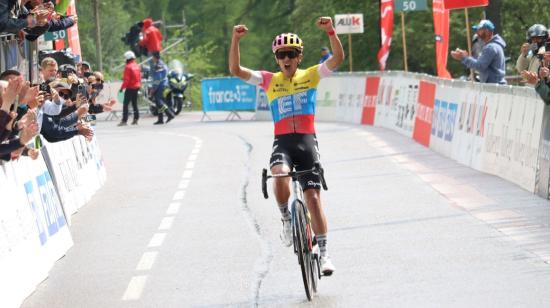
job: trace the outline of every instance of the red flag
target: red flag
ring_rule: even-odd
[[[393,21],[394,13],[393,6],[394,8],[393,0],[381,0],[380,5],[380,20],[381,42],[381,46],[377,56],[379,64],[380,70],[385,70],[387,60],[390,52],[390,47],[392,38],[393,30]]]
[[[73,54],[79,57],[80,59],[81,55],[81,51],[79,37],[78,25],[76,24],[71,27],[67,29],[68,42]],[[67,15],[72,15],[76,16],[77,14],[76,10],[75,1],[71,0],[69,5],[67,8]]]
[[[473,7],[488,6],[489,4],[489,0],[445,0],[444,2],[444,6],[446,10],[455,9],[459,9]]]
[[[443,0],[433,0],[433,17],[434,21],[435,41],[437,71],[437,76],[444,78],[451,79],[451,76],[447,69],[448,52],[449,42],[449,10],[444,9]]]

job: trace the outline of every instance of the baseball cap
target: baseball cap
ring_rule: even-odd
[[[487,29],[491,31],[494,31],[495,29],[495,27],[493,23],[489,20],[482,20],[478,23],[480,24],[475,25],[472,27],[474,30],[483,29]]]

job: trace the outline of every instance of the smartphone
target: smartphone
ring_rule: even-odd
[[[96,121],[97,117],[96,119],[96,115],[92,115],[88,114],[90,115],[86,115],[83,120],[86,122]]]

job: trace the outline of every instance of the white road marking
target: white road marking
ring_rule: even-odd
[[[161,222],[158,228],[160,230],[167,230],[171,228],[173,224],[174,220],[174,217],[165,217]]]
[[[165,233],[157,233],[155,234],[154,234],[148,245],[148,247],[152,248],[153,247],[158,247],[162,245],[165,239],[167,234]]]
[[[196,148],[192,150],[191,154],[198,154],[200,150],[201,149]]]
[[[168,208],[166,214],[169,215],[173,215],[177,214],[181,205],[181,203],[177,202],[173,202],[175,203],[171,203]]]
[[[197,155],[195,154],[193,154],[189,156],[188,161],[195,161],[197,159]]]
[[[189,161],[186,163],[186,167],[184,168],[189,169],[193,169],[195,165],[195,162],[191,161]]]
[[[189,184],[189,180],[185,179],[182,179],[179,184],[178,187],[180,189],[185,189],[187,188]]]
[[[174,202],[175,201],[182,200],[185,194],[185,191],[181,190],[180,191],[176,191],[176,192],[173,197]]]
[[[139,262],[136,268],[137,271],[144,271],[151,270],[152,267],[155,262],[158,252],[156,251],[152,251],[150,252],[145,252]]]
[[[186,179],[187,178],[191,178],[192,174],[192,170],[185,170],[183,174],[182,178]]]
[[[136,276],[132,277],[124,294],[122,298],[123,301],[139,300],[140,298],[146,282],[147,281],[147,277],[146,275],[142,275],[140,276]]]

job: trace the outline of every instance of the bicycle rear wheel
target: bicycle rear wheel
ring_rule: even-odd
[[[297,254],[300,265],[306,296],[310,302],[313,296],[313,269],[312,267],[313,263],[310,245],[310,240],[308,243],[307,230],[307,222],[305,205],[300,200],[295,200],[293,206],[295,218],[293,221],[294,227],[293,225],[295,240],[295,250]]]

